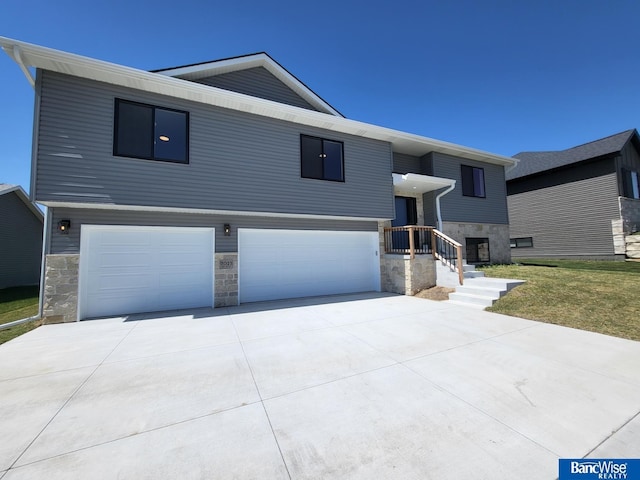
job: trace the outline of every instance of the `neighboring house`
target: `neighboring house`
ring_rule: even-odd
[[[35,132],[31,188],[33,199],[47,206],[44,315],[47,321],[67,321],[98,316],[190,307],[234,305],[245,302],[318,295],[381,290],[411,292],[416,289],[393,286],[391,276],[404,282],[405,272],[390,263],[396,256],[386,254],[382,231],[392,225],[439,223],[444,232],[466,244],[469,262],[509,261],[510,256],[504,168],[514,165],[514,159],[348,119],[264,53],[151,72],[117,65],[0,37],[0,45],[19,65],[36,90]],[[413,271],[434,275],[429,269]]]
[[[640,139],[635,128],[599,140],[565,150],[542,152],[523,152],[514,156],[520,160],[517,166],[507,173],[507,184],[512,253],[512,257],[546,257],[625,258],[625,236],[640,230],[640,193],[639,189],[640,155]]]
[[[29,199],[26,193],[20,186],[7,184],[0,184],[0,244],[0,289],[19,286],[37,285],[40,281],[43,229],[43,214]]]

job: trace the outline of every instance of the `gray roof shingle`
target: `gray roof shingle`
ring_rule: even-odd
[[[565,150],[555,151],[523,152],[513,155],[520,160],[517,166],[508,172],[506,176],[507,181],[560,167],[609,154],[621,151],[632,136],[637,136],[638,134],[634,128],[620,133]]]

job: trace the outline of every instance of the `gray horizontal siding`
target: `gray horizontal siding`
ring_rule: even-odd
[[[512,257],[570,256],[574,255],[591,256],[614,255],[611,220],[619,218],[616,176],[615,172],[599,176],[510,195],[508,199],[511,237],[533,237],[534,248],[512,248]]]
[[[208,85],[277,102],[312,110],[318,110],[288,87],[262,66],[248,69],[232,72],[196,80],[197,83]]]
[[[464,159],[437,153],[433,153],[433,176],[447,178],[456,180],[456,188],[441,199],[441,211],[443,221],[451,222],[508,224],[509,220],[506,199],[506,188],[504,167],[487,163]],[[466,197],[462,193],[461,165],[484,168],[486,198]]]
[[[391,151],[388,143],[302,126],[296,124],[90,81],[55,73],[38,71],[41,100],[36,180],[36,200],[43,202],[52,201],[176,207],[227,210],[329,215],[380,218],[393,218],[393,189],[391,177]],[[186,165],[112,156],[114,98],[121,98],[188,111],[190,115],[190,163]],[[300,134],[314,135],[344,142],[345,166],[345,183],[300,178]]]
[[[195,214],[94,209],[74,209],[58,207],[51,209],[52,225],[50,254],[70,254],[79,253],[81,224],[104,225],[176,226],[181,227],[215,227],[215,244],[216,252],[237,252],[237,228],[246,228],[313,230],[368,231],[377,231],[377,222],[367,221],[344,221],[317,219],[305,219],[274,217],[226,216],[202,214]],[[70,219],[71,227],[68,234],[61,234],[57,229],[57,223],[63,219]],[[226,222],[231,225],[231,236],[224,236],[223,227]]]
[[[401,174],[412,173],[427,175],[432,175],[432,155],[428,154],[421,157],[417,157],[405,154],[397,153],[393,153],[393,172]]]
[[[412,173],[421,173],[421,164],[420,157],[411,156],[411,155],[397,153],[393,153],[393,172],[401,174]]]
[[[14,192],[0,195],[0,247],[0,289],[8,287],[26,285],[35,285],[39,283],[41,262],[42,244],[42,234],[43,224]]]

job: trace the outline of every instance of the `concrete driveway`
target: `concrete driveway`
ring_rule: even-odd
[[[411,297],[371,294],[266,303],[223,309],[143,315],[41,327],[0,347],[0,478],[5,479],[251,479],[454,479],[556,479],[558,457],[640,457],[640,343]]]

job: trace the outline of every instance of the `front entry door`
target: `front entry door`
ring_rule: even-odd
[[[407,197],[395,196],[395,210],[396,214],[395,218],[392,222],[392,226],[394,227],[410,225],[417,225],[417,214],[416,199],[412,197]],[[409,241],[408,232],[392,232],[393,249],[409,249]]]

